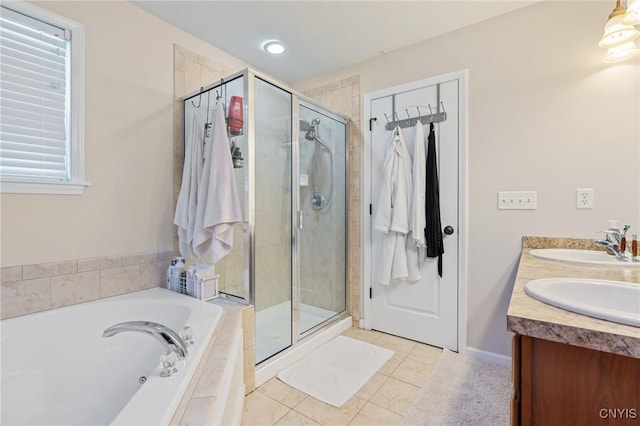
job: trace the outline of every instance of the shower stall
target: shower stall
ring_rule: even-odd
[[[256,364],[263,363],[302,343],[306,338],[317,334],[327,326],[347,316],[347,219],[346,205],[348,182],[347,117],[335,113],[267,76],[247,68],[183,98],[185,124],[195,116],[200,124],[195,131],[207,132],[216,102],[223,102],[238,193],[244,211],[244,222],[234,226],[234,246],[228,254],[214,265],[219,276],[219,291],[222,296],[255,305],[255,348]],[[192,137],[192,127],[185,126],[185,141]]]

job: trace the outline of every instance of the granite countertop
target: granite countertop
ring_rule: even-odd
[[[523,247],[516,279],[507,313],[507,330],[518,334],[607,352],[640,358],[640,328],[597,319],[574,313],[546,304],[526,295],[524,288],[527,282],[541,278],[588,278],[621,281],[640,284],[640,268],[632,268],[621,266],[594,266],[540,259],[530,255],[530,250],[534,248],[563,248],[596,249],[590,240],[572,239],[556,239],[544,237],[523,237]]]

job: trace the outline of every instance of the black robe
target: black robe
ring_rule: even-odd
[[[439,188],[437,166],[437,161],[435,139],[434,124],[431,122],[428,140],[426,171],[426,207],[426,223],[425,232],[427,251],[427,257],[438,257],[438,272],[440,277],[442,277],[442,255],[444,251],[439,199]]]

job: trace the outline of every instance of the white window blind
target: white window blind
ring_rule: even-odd
[[[44,181],[66,182],[71,179],[70,102],[70,33],[66,30],[2,6],[0,14],[0,178],[23,178]]]

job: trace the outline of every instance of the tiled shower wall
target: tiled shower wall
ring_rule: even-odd
[[[1,292],[1,318],[3,319],[81,303],[160,286],[165,282],[165,273],[172,255],[171,251],[162,251],[127,255],[92,258],[2,268],[0,272]]]
[[[256,312],[291,300],[291,213],[291,185],[290,181],[291,169],[291,94],[273,85],[256,79],[255,84],[255,158],[254,162],[255,182],[255,278],[256,282],[255,307]]]
[[[360,318],[361,304],[361,239],[360,210],[361,154],[361,130],[360,113],[361,109],[359,76],[354,76],[321,86],[304,92],[304,94],[316,100],[332,110],[350,117],[349,128],[349,169],[348,218],[348,240],[347,244],[348,258],[347,274],[349,298],[349,309],[356,327]]]
[[[175,100],[174,111],[174,168],[173,172],[174,186],[174,206],[177,201],[182,178],[184,146],[183,109],[183,103],[181,99],[184,95],[197,91],[202,87],[209,85],[235,72],[221,65],[210,59],[174,44],[174,96]],[[234,295],[243,296],[244,243],[244,225],[242,223],[234,225],[234,245],[232,251],[216,264],[216,273],[220,275],[219,282],[220,290]],[[236,169],[236,175],[239,197],[243,196],[243,189],[242,169]],[[174,251],[178,253],[177,228],[174,234]]]
[[[304,215],[303,221],[304,225],[300,232],[300,297],[301,303],[335,312],[343,312],[347,307],[346,268],[347,264],[346,247],[346,160],[348,123],[343,124],[303,107],[300,111],[300,119],[310,123],[314,119],[321,118],[316,135],[331,148],[331,155],[319,143],[310,141],[301,132],[299,146],[300,170],[301,176],[307,175],[307,186],[300,186],[300,207]],[[313,191],[319,191],[326,196],[331,196],[326,207],[322,209],[313,208]],[[327,184],[332,186],[330,193]]]

